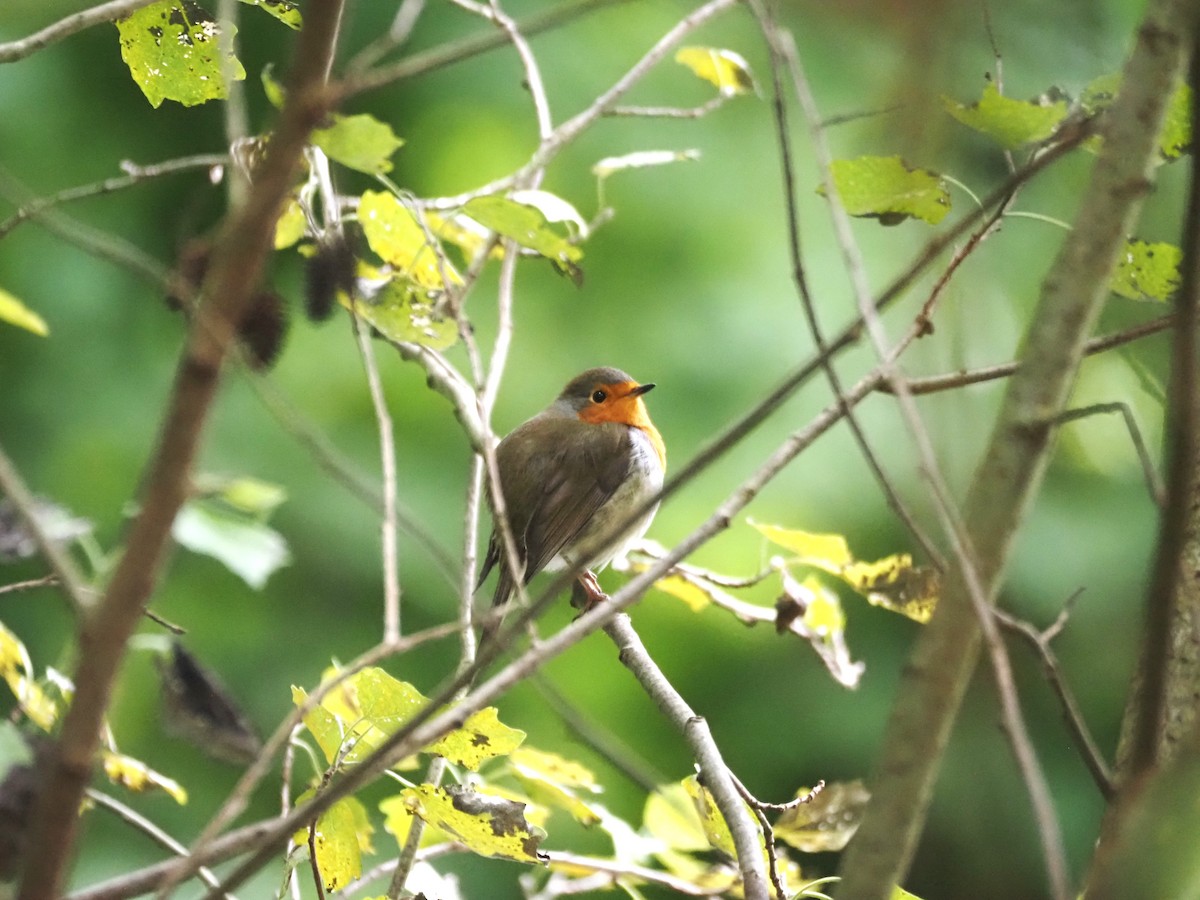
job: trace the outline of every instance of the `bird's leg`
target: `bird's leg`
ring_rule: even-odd
[[[589,610],[599,603],[608,600],[608,596],[599,585],[596,575],[588,569],[584,569],[577,577],[576,586],[572,593],[572,605],[585,611]]]

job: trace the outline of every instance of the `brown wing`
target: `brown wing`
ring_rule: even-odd
[[[497,448],[500,468],[507,473],[502,487],[518,549],[524,560],[526,583],[576,538],[598,509],[611,497],[627,475],[630,462],[628,428],[610,423],[594,425],[566,419],[536,417],[512,432]],[[493,603],[506,603],[515,586],[508,569],[498,533],[493,532],[480,576],[481,583],[493,566],[499,564],[500,572]]]

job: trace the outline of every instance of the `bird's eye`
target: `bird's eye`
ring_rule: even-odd
[[[603,390],[595,390],[591,396],[592,401],[596,403],[603,403],[607,398],[607,393]]]

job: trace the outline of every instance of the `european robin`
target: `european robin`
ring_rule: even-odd
[[[634,513],[661,490],[665,469],[665,448],[661,435],[651,421],[642,396],[655,387],[654,383],[640,384],[619,368],[591,368],[570,381],[551,405],[516,428],[499,443],[496,452],[500,484],[525,583],[541,571],[589,565],[598,570],[629,549],[646,531],[656,512],[657,504],[633,520]],[[495,606],[507,602],[516,586],[498,528],[493,529],[479,580],[481,584],[493,567],[500,567],[493,602]],[[592,569],[583,568],[576,579],[588,605],[605,598]],[[604,548],[598,543],[611,537]]]

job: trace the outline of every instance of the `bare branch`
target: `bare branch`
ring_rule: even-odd
[[[67,16],[40,31],[21,39],[0,45],[0,63],[13,62],[22,59],[47,46],[95,25],[113,21],[129,15],[155,0],[110,0],[110,1]]]

